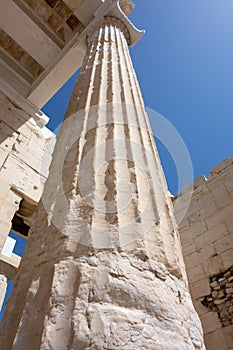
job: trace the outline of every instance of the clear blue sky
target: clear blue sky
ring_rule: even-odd
[[[203,174],[208,175],[211,168],[226,157],[232,156],[233,142],[232,132],[233,126],[232,114],[233,108],[233,0],[135,0],[135,8],[130,17],[133,23],[140,29],[145,29],[146,33],[142,40],[131,49],[131,54],[143,94],[146,106],[158,111],[172,123],[184,140],[192,159],[195,178]],[[43,109],[51,118],[49,126],[52,130],[62,121],[75,80],[74,76]],[[176,192],[176,171],[173,163],[164,148],[158,145],[169,187],[171,191]]]

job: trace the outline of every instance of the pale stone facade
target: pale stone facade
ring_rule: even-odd
[[[136,42],[142,34],[130,23],[116,3],[107,16],[95,22],[88,34],[88,46],[80,74],[54,152],[49,175],[36,217],[33,223],[26,252],[22,260],[17,274],[15,286],[3,320],[0,336],[2,350],[17,349],[83,349],[168,350],[205,349],[200,322],[193,307],[188,289],[178,233],[164,177],[138,84],[129,54],[128,45]]]
[[[43,124],[43,120],[36,121],[25,112],[11,102],[7,97],[0,93],[0,136],[1,140],[0,147],[0,248],[0,309],[4,298],[7,284],[7,280],[14,278],[14,274],[20,262],[20,257],[12,253],[6,255],[4,248],[8,235],[11,229],[27,238],[27,231],[31,223],[34,212],[41,196],[45,180],[48,175],[48,170],[55,142],[55,135],[46,128]]]
[[[194,190],[189,208],[186,216],[179,226],[185,264],[189,281],[191,295],[196,309],[201,319],[205,336],[206,346],[208,350],[233,350],[233,157],[225,160],[213,168],[208,179],[203,176],[194,181]],[[179,197],[185,196],[185,189]],[[188,204],[183,200],[184,206]]]

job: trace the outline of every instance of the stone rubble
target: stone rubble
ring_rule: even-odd
[[[223,327],[233,324],[233,267],[227,271],[216,276],[210,278],[211,294],[207,296],[203,299],[202,304],[207,307],[212,311],[217,312],[220,320]]]

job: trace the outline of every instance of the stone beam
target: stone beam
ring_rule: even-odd
[[[34,104],[24,97],[28,93],[29,89],[29,85],[23,83],[22,77],[16,74],[13,70],[11,71],[8,66],[3,63],[0,58],[0,89],[15,105],[19,106],[32,117],[33,117],[39,127],[45,126],[48,122],[49,118]],[[13,88],[13,86],[17,86],[18,90]],[[18,89],[22,92],[20,94]],[[20,85],[21,79],[22,81]]]
[[[39,63],[44,67],[47,67],[54,58],[59,53],[60,49],[41,29],[38,25],[34,22],[15,4],[13,0],[1,0],[0,5],[0,20],[2,29],[7,33]]]
[[[77,10],[84,0],[63,0],[63,1],[74,13]]]
[[[13,253],[12,253],[10,257],[8,257],[2,254],[0,254],[0,265],[2,268],[3,264],[3,263],[7,264],[12,267],[14,268],[18,268],[21,260],[21,257]],[[1,271],[2,273],[2,270]]]
[[[9,87],[12,91],[14,90],[15,91],[14,95],[16,96],[16,94],[20,98],[26,97],[28,94],[30,90],[30,83],[14,70],[7,64],[5,60],[3,60],[0,56],[0,90],[4,93],[11,99],[13,97],[8,95],[8,91],[9,89],[5,90],[5,85],[9,86]]]
[[[43,20],[24,0],[14,0],[14,1],[21,9],[26,15],[32,19],[32,21],[36,23],[50,38],[53,42],[57,44],[60,48],[64,47],[64,42],[53,30],[46,21]]]
[[[73,41],[65,46],[55,58],[52,65],[45,70],[32,86],[32,90],[28,97],[28,100],[39,108],[42,108],[46,102],[50,99],[77,70],[81,65],[85,51],[85,44],[79,42],[77,45],[77,38],[76,41],[76,45],[73,45]]]

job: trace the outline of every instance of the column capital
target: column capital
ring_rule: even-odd
[[[90,35],[98,24],[107,21],[111,18],[121,23],[125,33],[128,34],[126,38],[129,46],[132,46],[138,42],[146,31],[137,29],[128,18],[123,11],[120,5],[120,0],[107,0],[103,1],[97,0],[84,0],[84,1],[75,15],[82,23],[86,25],[86,29],[82,32],[82,39],[84,39]]]
[[[92,40],[94,34],[95,36],[96,30],[97,32],[99,28],[106,25],[113,25],[119,28],[123,32],[125,37],[128,44],[129,46],[130,44],[130,33],[127,27],[122,21],[115,17],[110,16],[106,16],[105,18],[94,24],[89,33],[88,34],[87,39],[88,45]]]

